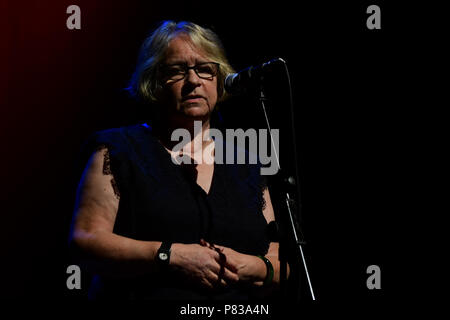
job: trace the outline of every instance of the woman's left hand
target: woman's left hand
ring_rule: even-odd
[[[261,259],[256,256],[244,254],[238,252],[230,248],[218,245],[212,245],[208,243],[203,241],[201,244],[205,246],[209,246],[211,249],[218,250],[225,255],[226,258],[224,262],[226,268],[233,272],[237,274],[239,278],[239,282],[252,283],[256,285],[262,285],[264,279],[266,275],[266,267],[264,263]]]

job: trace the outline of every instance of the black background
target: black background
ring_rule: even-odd
[[[2,56],[3,81],[1,129],[2,207],[2,297],[26,301],[80,301],[83,293],[70,291],[66,289],[67,240],[77,180],[75,172],[76,158],[82,142],[92,131],[139,122],[135,105],[123,92],[134,69],[139,47],[146,35],[162,20],[188,20],[213,29],[222,39],[230,61],[236,70],[277,57],[286,59],[291,76],[296,114],[297,137],[302,194],[302,226],[307,244],[305,248],[309,269],[319,306],[327,307],[339,303],[344,306],[365,305],[369,308],[383,308],[390,299],[401,294],[395,290],[402,277],[399,262],[404,243],[400,223],[407,214],[404,210],[405,194],[403,187],[407,170],[402,159],[410,133],[411,101],[415,99],[409,83],[413,58],[410,53],[421,47],[411,38],[421,37],[421,29],[405,22],[412,5],[396,5],[382,1],[249,2],[89,1],[48,1],[2,2],[1,30],[4,36]],[[223,116],[231,126],[242,127],[262,126],[260,112],[252,99],[234,98],[222,107]],[[289,139],[289,115],[286,97],[286,84],[280,81],[270,106],[275,128],[281,128],[281,140]],[[381,6],[382,30],[368,30],[366,9],[371,3]],[[68,30],[66,9],[71,3],[81,6],[81,30]],[[381,290],[368,290],[366,268],[373,263],[381,268]],[[281,149],[286,162],[292,157],[289,150]],[[305,287],[304,301],[310,300]]]

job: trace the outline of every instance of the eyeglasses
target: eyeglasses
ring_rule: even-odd
[[[173,82],[183,80],[191,69],[194,70],[197,76],[202,79],[211,80],[217,75],[219,68],[220,64],[215,62],[203,62],[205,63],[200,63],[193,66],[189,68],[186,64],[182,64],[162,65],[160,68],[160,75],[164,81],[169,81]]]

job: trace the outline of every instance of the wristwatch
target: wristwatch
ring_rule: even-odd
[[[159,249],[158,249],[156,258],[158,263],[162,265],[168,265],[170,260],[171,248],[172,243],[170,242],[162,242],[162,243]]]

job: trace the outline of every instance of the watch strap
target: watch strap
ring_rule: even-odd
[[[157,260],[160,264],[167,265],[168,265],[170,260],[171,248],[172,242],[163,241],[160,247],[157,252]]]

